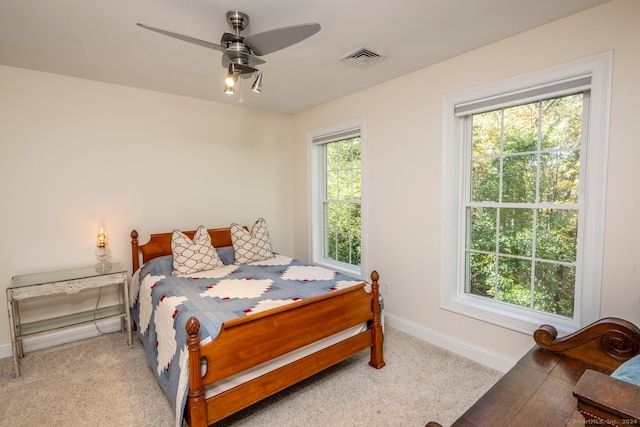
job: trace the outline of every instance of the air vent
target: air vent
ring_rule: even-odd
[[[378,61],[384,58],[384,56],[369,49],[364,47],[362,47],[340,58],[341,61],[345,62],[358,67],[363,68],[369,66]]]

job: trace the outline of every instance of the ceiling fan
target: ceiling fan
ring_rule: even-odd
[[[239,34],[249,25],[249,18],[247,14],[237,11],[229,11],[226,15],[227,22],[234,32],[223,32],[220,45],[188,36],[148,26],[141,23],[136,23],[139,27],[184,41],[222,52],[222,66],[229,71],[225,79],[225,93],[233,95],[238,77],[247,78],[255,76],[255,80],[252,86],[254,92],[260,93],[262,89],[262,74],[256,67],[267,62],[259,57],[293,45],[311,36],[319,31],[321,27],[316,23],[303,24],[279,28],[256,34],[245,36]]]

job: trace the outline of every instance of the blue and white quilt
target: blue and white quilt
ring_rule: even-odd
[[[362,281],[322,267],[309,265],[285,256],[277,255],[272,258],[243,265],[226,265],[222,268],[181,276],[172,275],[172,257],[168,255],[147,262],[133,276],[131,287],[132,320],[144,345],[149,362],[158,379],[159,383],[173,406],[176,416],[176,427],[181,425],[188,392],[188,357],[185,326],[188,319],[194,315],[199,321],[201,341],[208,341],[216,337],[225,321],[255,313],[358,284]]]

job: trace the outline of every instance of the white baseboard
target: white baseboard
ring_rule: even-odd
[[[384,316],[385,324],[413,336],[501,372],[506,372],[514,366],[516,362],[463,342],[398,316],[385,312]],[[98,322],[99,332],[94,324],[81,325],[30,337],[23,340],[23,348],[25,353],[99,335],[101,330],[104,334],[121,330],[120,318],[103,321]],[[12,357],[11,343],[0,345],[0,358]]]
[[[99,331],[94,323],[81,325],[44,333],[23,339],[23,351],[26,353],[37,350],[46,348],[100,335],[101,333],[109,333],[121,330],[121,319],[110,319],[96,322],[101,331]],[[12,357],[11,343],[0,345],[0,358]]]
[[[388,326],[401,331],[442,348],[486,366],[504,373],[510,370],[516,363],[516,362],[461,341],[416,323],[392,314],[385,312],[385,321]]]

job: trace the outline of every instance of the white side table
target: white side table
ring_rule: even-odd
[[[121,263],[114,263],[108,272],[99,272],[92,266],[16,276],[12,278],[11,284],[6,290],[12,346],[14,367],[16,377],[20,377],[19,358],[23,357],[22,341],[24,337],[48,332],[59,329],[116,317],[120,317],[122,331],[127,330],[128,336],[128,344],[132,345],[132,337],[129,307],[129,297],[127,271]],[[27,323],[22,323],[20,319],[19,306],[19,301],[30,298],[44,297],[56,294],[72,294],[87,289],[103,287],[110,285],[119,285],[120,294],[119,302],[113,305],[83,312],[79,312]]]

